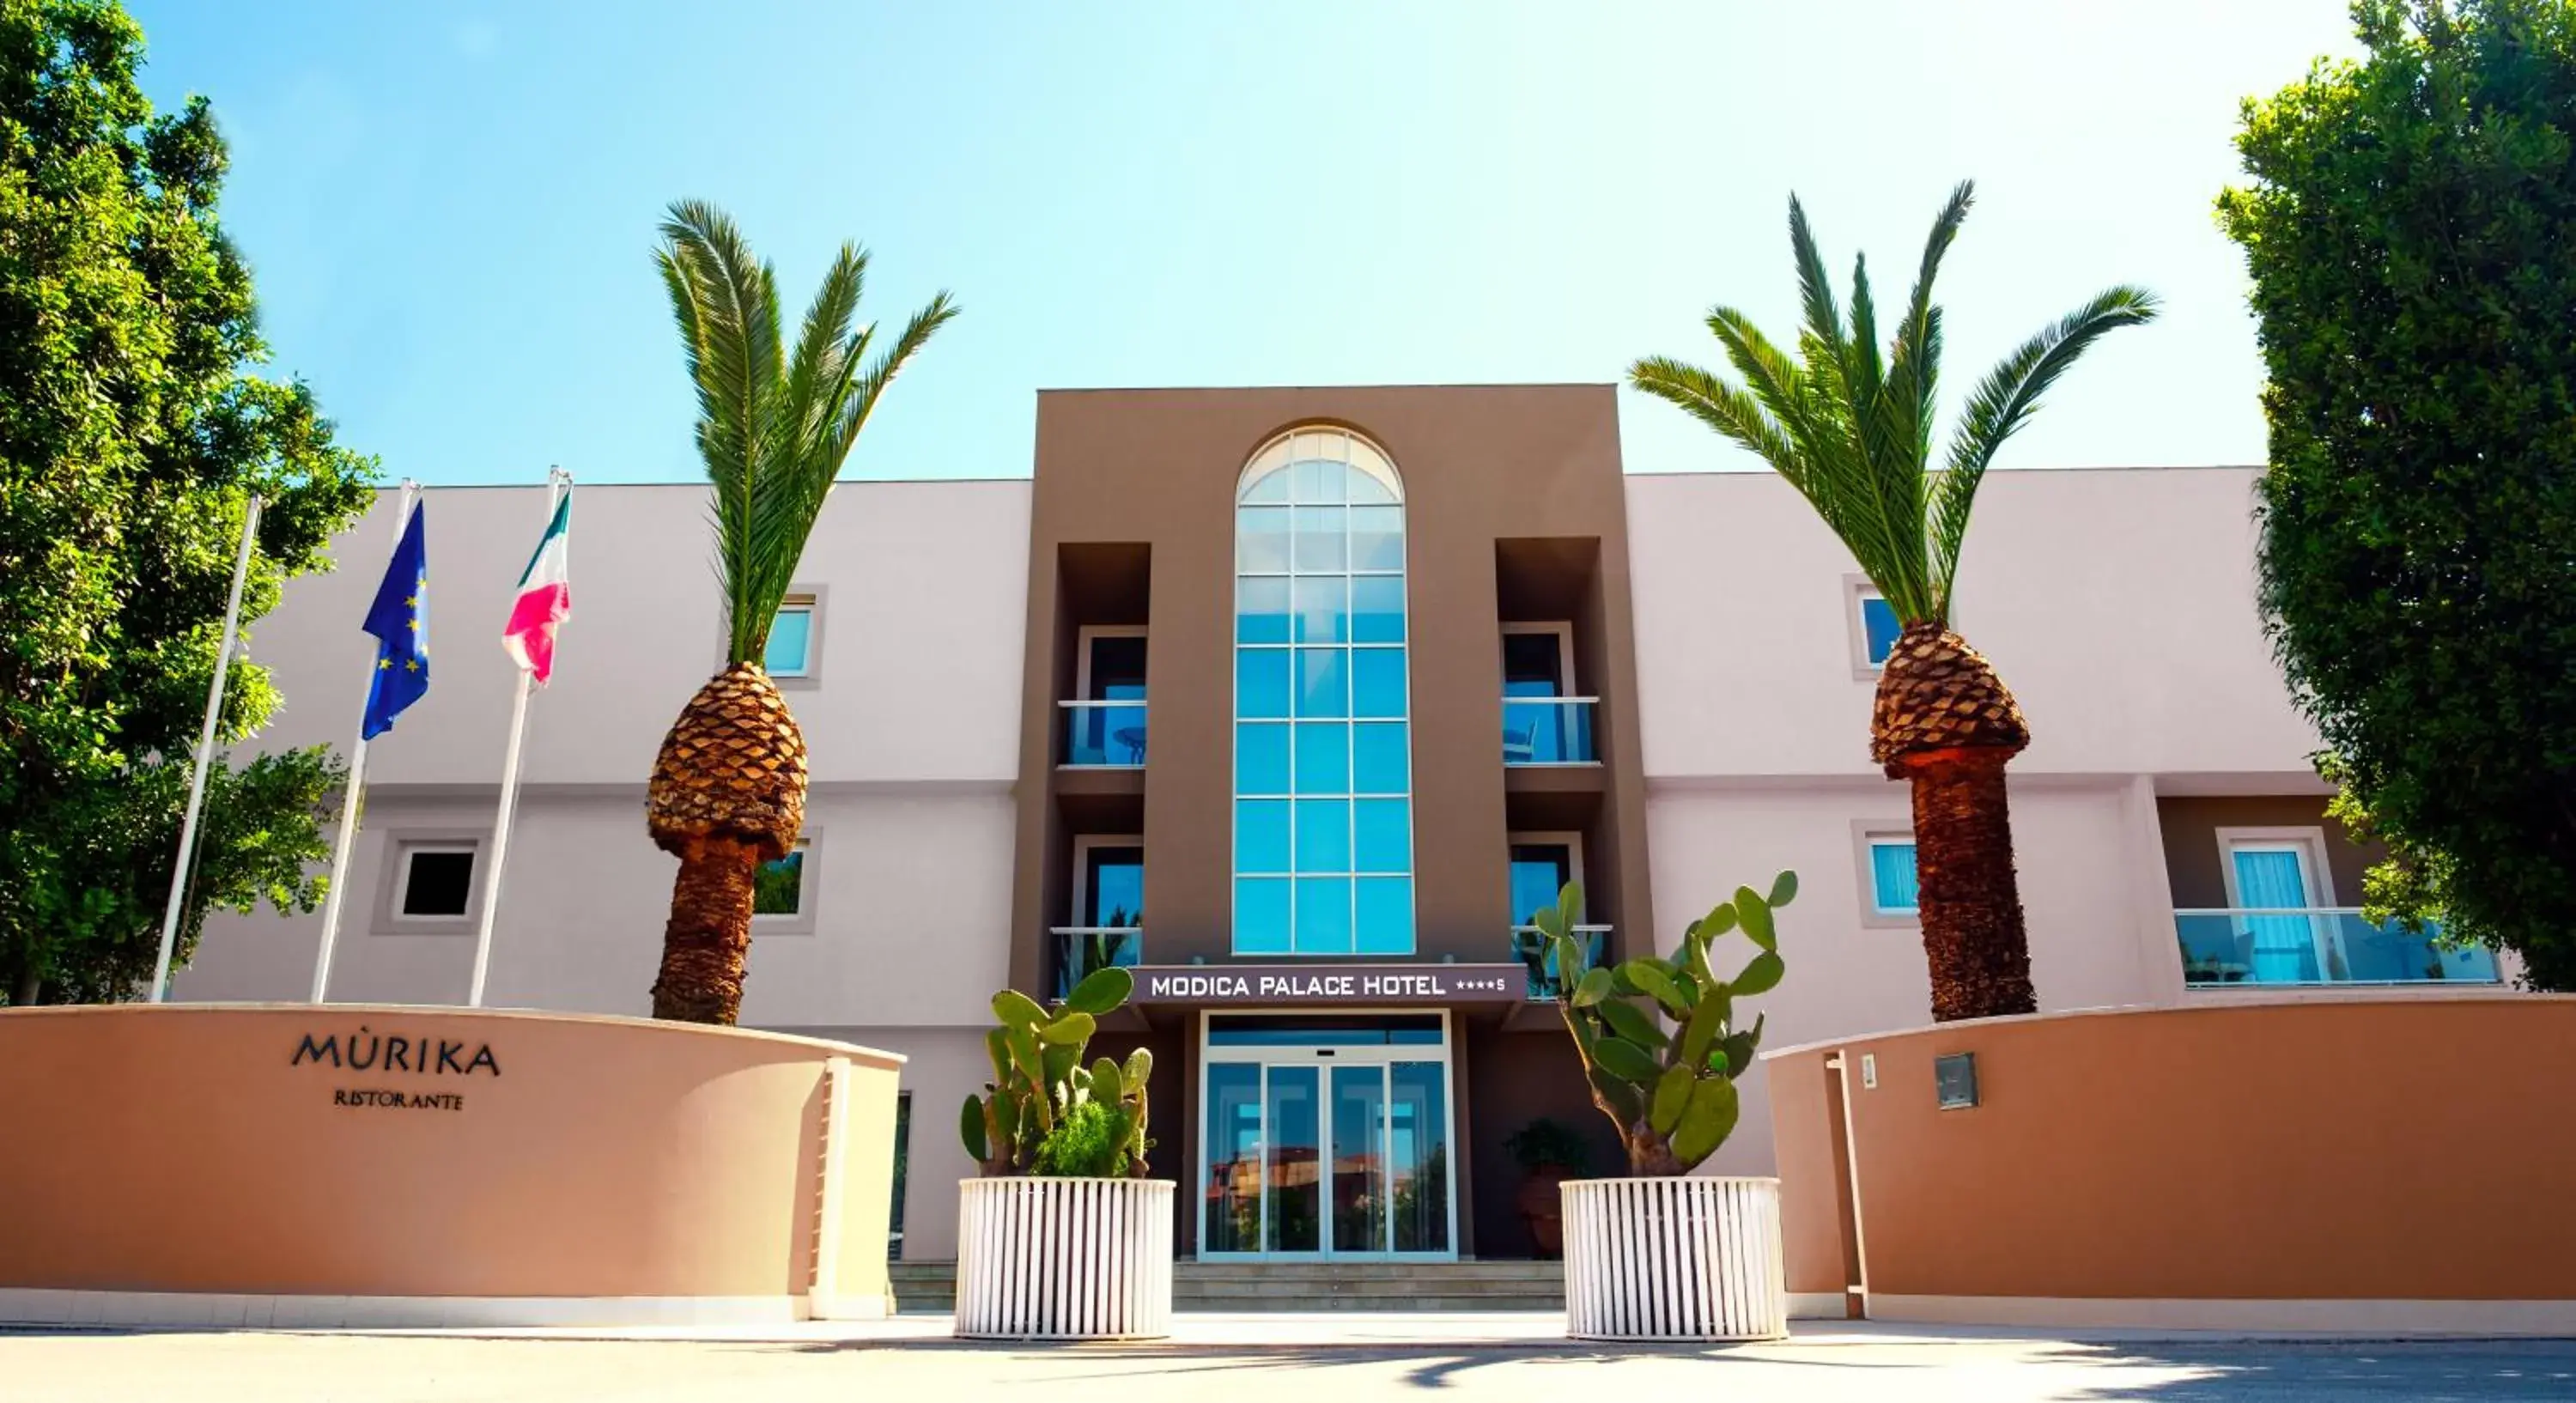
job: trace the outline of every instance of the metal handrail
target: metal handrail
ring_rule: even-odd
[[[1142,697],[1129,699],[1060,699],[1055,703],[1062,708],[1099,708],[1122,707],[1143,707],[1147,705],[1147,699]]]

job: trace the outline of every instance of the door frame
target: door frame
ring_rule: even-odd
[[[1192,1235],[1198,1260],[1302,1262],[1378,1261],[1431,1262],[1459,1260],[1459,1159],[1466,1150],[1457,1135],[1457,1022],[1449,1009],[1370,1007],[1321,1011],[1328,1016],[1358,1019],[1435,1014],[1440,1018],[1441,1042],[1434,1048],[1417,1045],[1335,1045],[1333,1057],[1322,1057],[1315,1048],[1244,1048],[1217,1053],[1209,1039],[1216,1010],[1201,1008],[1197,1018],[1198,1076],[1193,1112],[1197,1148],[1195,1178],[1187,1196],[1196,1215]],[[1330,1069],[1336,1066],[1369,1065],[1386,1066],[1399,1062],[1437,1062],[1442,1068],[1444,1144],[1447,1148],[1445,1193],[1447,1249],[1440,1252],[1274,1252],[1266,1250],[1210,1252],[1207,1244],[1205,1199],[1211,1149],[1208,1123],[1209,1068],[1218,1063],[1262,1066],[1259,1103],[1263,1108],[1263,1156],[1268,1156],[1268,1067],[1273,1064],[1310,1065],[1318,1069],[1318,1138],[1320,1237],[1330,1233],[1331,1179]],[[1230,1009],[1221,1010],[1226,1017],[1313,1017],[1318,1009]],[[1261,1233],[1265,1241],[1269,1205],[1265,1186]],[[1386,1126],[1391,1140],[1391,1077]],[[1309,1055],[1303,1064],[1293,1055],[1301,1050]]]
[[[1509,849],[1518,846],[1563,846],[1568,854],[1568,880],[1584,888],[1588,913],[1589,889],[1585,882],[1584,845],[1581,833],[1572,831],[1512,830],[1506,834],[1507,882],[1510,864]],[[1523,913],[1513,912],[1511,924],[1517,929],[1521,924]]]
[[[1089,880],[1091,856],[1094,849],[1130,847],[1143,851],[1145,841],[1141,835],[1102,835],[1084,834],[1073,838],[1072,854],[1070,926],[1083,929],[1097,928],[1097,913],[1090,910]]]
[[[2234,857],[2238,852],[2290,852],[2299,863],[2309,905],[2304,912],[2319,983],[2338,983],[2332,971],[2341,955],[2336,918],[2318,913],[2336,908],[2332,875],[2326,852],[2324,830],[2317,826],[2281,827],[2220,827],[2215,830],[2229,910],[2241,912],[2256,910],[2245,906]],[[2299,915],[2284,911],[2280,919],[2299,919]]]
[[[1148,638],[1148,661],[1150,669],[1150,630],[1148,625],[1084,625],[1077,629],[1077,676],[1075,680],[1075,700],[1105,700],[1090,696],[1094,641],[1105,638]]]

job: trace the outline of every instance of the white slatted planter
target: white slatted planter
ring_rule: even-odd
[[[1174,1183],[1160,1180],[1085,1178],[997,1177],[961,1181],[955,1332],[958,1337],[1028,1339],[1142,1339],[1168,1336],[1172,1298]]]
[[[1777,1180],[1771,1178],[1647,1177],[1566,1182],[1561,1186],[1569,1336],[1587,1339],[1708,1341],[1774,1339],[1786,1336],[1787,1306]]]

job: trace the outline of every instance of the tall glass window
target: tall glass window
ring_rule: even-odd
[[[1368,441],[1341,429],[1311,428],[1284,433],[1255,455],[1240,479],[1237,511],[1234,951],[1248,955],[1401,955],[1414,951],[1404,519],[1400,481],[1387,457]]]

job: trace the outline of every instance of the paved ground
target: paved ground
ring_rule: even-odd
[[[1620,1396],[1723,1397],[1730,1403],[1899,1399],[2021,1403],[2040,1400],[2459,1400],[2576,1398],[2576,1342],[2370,1342],[2046,1337],[2009,1333],[1832,1326],[1778,1345],[1705,1349],[1617,1349],[1528,1340],[1441,1341],[1415,1324],[1339,1321],[1340,1344],[1245,1342],[1279,1326],[1201,1317],[1183,1343],[1143,1346],[963,1346],[906,1332],[805,1329],[706,1339],[231,1333],[0,1333],[0,1397],[15,1403],[322,1403],[517,1403],[523,1401],[845,1403],[855,1399],[1115,1398],[1121,1403],[1356,1403],[1368,1399],[1521,1400],[1616,1388]]]

